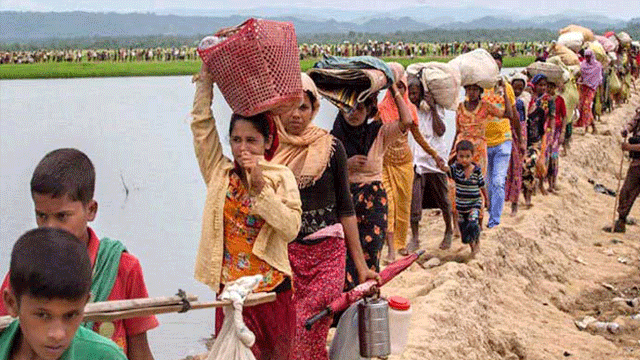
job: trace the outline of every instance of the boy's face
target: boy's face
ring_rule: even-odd
[[[457,151],[456,159],[459,164],[466,168],[467,167],[472,163],[473,152],[469,150],[459,150],[461,151]]]
[[[2,294],[8,311],[11,316],[20,318],[21,340],[16,349],[20,355],[43,360],[58,360],[70,345],[78,328],[83,320],[84,308],[89,298],[89,295],[78,300],[54,299],[45,299],[33,297],[27,294],[21,295],[19,303],[9,289],[5,289]]]
[[[87,244],[89,239],[87,228],[87,223],[94,220],[97,212],[97,202],[91,200],[88,204],[84,204],[80,201],[73,201],[66,195],[56,198],[49,194],[44,194],[32,193],[35,209],[36,220],[38,227],[49,227],[63,229],[73,234],[85,244]]]

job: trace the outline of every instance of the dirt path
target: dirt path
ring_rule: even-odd
[[[501,226],[482,232],[481,250],[476,259],[465,262],[469,250],[456,239],[451,250],[444,252],[437,250],[444,228],[440,216],[433,214],[424,217],[421,226],[421,246],[433,254],[448,259],[439,266],[426,270],[416,265],[383,288],[383,294],[407,296],[413,303],[413,316],[407,349],[402,356],[393,356],[389,359],[454,359],[477,360],[500,359],[640,359],[640,345],[636,325],[628,315],[639,313],[640,309],[611,303],[614,297],[637,297],[640,287],[638,270],[640,250],[640,226],[628,226],[626,234],[607,234],[600,229],[611,223],[614,197],[595,192],[589,179],[615,190],[618,184],[617,173],[622,154],[620,128],[640,104],[640,96],[635,92],[630,102],[603,116],[598,126],[601,135],[574,133],[573,147],[567,157],[560,157],[559,193],[534,197],[532,210],[521,210],[515,218],[505,214]],[[618,335],[605,332],[599,335],[579,330],[574,322],[589,314],[603,321],[628,320]],[[636,205],[630,216],[640,220],[640,205]]]

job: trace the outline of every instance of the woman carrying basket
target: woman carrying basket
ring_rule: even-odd
[[[383,124],[379,121],[368,121],[376,116],[377,112],[376,98],[375,94],[368,97],[363,103],[359,103],[349,112],[339,111],[331,133],[342,142],[346,150],[349,179],[358,226],[360,241],[368,268],[374,271],[379,271],[379,258],[385,239],[387,224],[387,198],[385,190],[382,184],[382,167],[384,152],[389,145],[404,135],[413,121],[409,106],[398,89],[397,85],[393,84],[389,90],[393,96],[399,111],[399,120]],[[359,276],[354,259],[347,256],[345,291],[355,287],[359,282]],[[390,63],[396,80],[400,79],[404,70],[400,64]]]
[[[295,311],[292,301],[291,270],[288,258],[287,246],[298,234],[300,227],[301,204],[296,179],[287,167],[268,163],[278,145],[275,123],[263,113],[249,118],[234,114],[231,119],[229,133],[230,143],[233,159],[229,159],[224,156],[212,112],[213,80],[207,68],[204,64],[201,72],[193,78],[197,86],[192,114],[193,120],[191,124],[194,140],[195,151],[202,175],[207,185],[207,193],[203,217],[202,233],[195,268],[195,278],[217,292],[227,284],[241,277],[260,274],[264,277],[254,292],[276,292],[277,301],[243,309],[244,324],[256,335],[256,341],[251,349],[258,360],[289,360],[291,341],[294,335]],[[217,311],[216,316],[216,326],[218,332],[222,324],[223,312]]]
[[[346,154],[341,142],[325,130],[315,126],[312,122],[319,110],[320,102],[318,91],[312,79],[302,72],[303,100],[300,106],[275,119],[280,143],[272,162],[289,166],[296,178],[302,202],[302,225],[296,239],[289,244],[289,255],[295,287],[294,302],[296,310],[296,328],[291,360],[328,360],[326,341],[331,321],[329,317],[317,322],[309,331],[304,328],[305,320],[320,311],[341,294],[344,286],[346,250],[355,261],[359,282],[378,278],[378,274],[367,267],[359,240],[357,222],[349,187]]]

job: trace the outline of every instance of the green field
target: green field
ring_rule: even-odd
[[[6,64],[0,65],[0,79],[36,79],[59,78],[94,77],[148,76],[158,76],[189,75],[198,72],[201,64],[199,60],[196,61],[151,62],[108,62],[56,63],[16,64]],[[535,57],[504,57],[504,67],[525,67],[534,61]],[[438,61],[445,62],[451,58],[432,57],[430,58],[385,58],[384,61],[396,61],[406,66],[412,63],[419,62]],[[304,72],[311,68],[317,59],[301,60],[301,67]]]

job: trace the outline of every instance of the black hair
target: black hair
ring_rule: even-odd
[[[229,128],[229,133],[230,137],[237,121],[242,120],[250,122],[253,126],[264,138],[265,142],[269,139],[270,131],[269,122],[266,113],[260,113],[254,116],[246,117],[236,113],[233,113],[231,117]]]
[[[502,61],[503,60],[503,56],[501,51],[495,51],[491,53],[491,55],[494,60],[498,60]]]
[[[316,101],[318,100],[316,96],[314,95],[312,91],[308,90],[305,90],[304,93],[309,97],[311,105],[312,112],[316,110]]]
[[[516,81],[521,81],[523,84],[525,88],[527,84],[527,83],[524,79],[520,78],[515,78],[517,79],[513,79],[511,82],[512,86]]]
[[[62,148],[50,152],[39,162],[34,171],[30,182],[31,192],[33,193],[50,195],[55,198],[59,198],[66,195],[73,201],[81,201],[84,205],[93,200],[95,185],[95,170],[93,164],[86,154],[76,149],[70,148]]]
[[[468,85],[464,86],[466,92],[467,88],[472,87],[477,87],[480,91],[480,95],[482,95],[484,91],[484,88],[476,84],[470,84],[472,85]]]
[[[92,273],[91,264],[86,246],[77,237],[62,229],[42,227],[28,231],[18,239],[12,250],[10,264],[10,285],[13,293],[19,302],[22,295],[27,294],[35,298],[52,299],[78,300],[89,294],[92,280]]]
[[[471,151],[472,153],[474,152],[474,148],[473,143],[467,140],[461,140],[456,146],[456,152],[465,151]]]
[[[363,103],[365,107],[369,110],[366,117],[365,121],[372,118],[376,116],[378,112],[377,100],[379,92],[375,92],[365,99]]]

